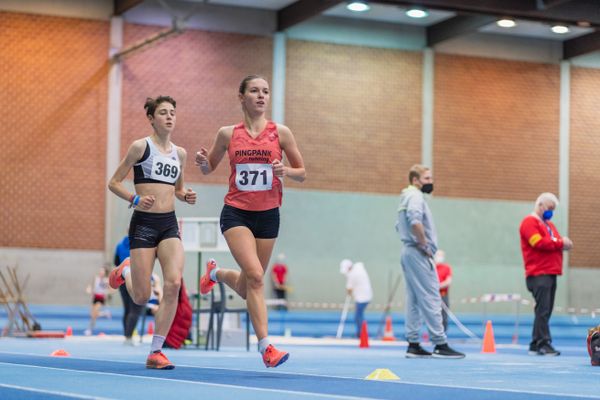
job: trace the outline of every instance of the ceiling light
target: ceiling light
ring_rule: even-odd
[[[569,27],[568,27],[564,25],[555,25],[551,27],[552,32],[553,32],[557,34],[565,34],[569,32],[570,31]]]
[[[346,8],[351,11],[356,12],[363,12],[367,11],[371,8],[370,7],[366,1],[352,1],[347,4]]]
[[[515,20],[507,18],[504,18],[499,20],[495,23],[499,26],[505,28],[511,28],[516,26],[516,24]]]
[[[406,11],[406,15],[409,17],[414,18],[424,18],[428,16],[429,14],[427,10],[421,8],[413,7]]]

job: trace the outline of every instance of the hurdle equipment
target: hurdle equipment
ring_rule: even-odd
[[[29,279],[28,274],[22,285],[17,274],[17,266],[13,267],[7,266],[4,274],[0,269],[0,304],[4,306],[7,312],[7,323],[2,331],[2,336],[28,336],[29,332],[41,330],[41,326],[35,319],[29,309],[25,300],[23,293]]]
[[[473,304],[475,303],[482,304],[483,308],[483,320],[487,320],[488,309],[488,305],[496,303],[510,303],[514,304],[515,312],[515,319],[514,332],[512,338],[512,343],[517,344],[519,340],[520,316],[520,304],[529,305],[530,302],[522,297],[519,293],[487,293],[477,297],[465,298],[461,299],[461,304],[469,303]],[[558,307],[556,307],[556,311],[559,312]]]
[[[38,330],[40,331],[29,331],[24,335],[20,334],[15,336],[21,337],[36,338],[65,338],[65,333],[66,332],[60,331]]]
[[[494,336],[492,324],[491,320],[488,320],[486,324],[483,341],[482,349],[481,353],[496,353]]]

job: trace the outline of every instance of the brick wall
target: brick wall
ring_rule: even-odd
[[[108,24],[104,22],[0,12],[0,90],[11,106],[0,118],[5,139],[0,146],[0,205],[0,247],[32,247],[99,250],[103,248],[104,220]],[[289,40],[287,49],[286,122],[295,134],[306,163],[309,178],[303,185],[288,181],[289,186],[298,188],[397,194],[406,183],[406,170],[421,157],[421,105],[422,59],[420,53]],[[435,58],[434,161],[437,194],[450,197],[533,201],[540,192],[558,190],[559,66],[438,54]],[[242,116],[237,98],[238,82],[247,74],[258,73],[270,78],[272,67],[272,38],[188,30],[183,34],[166,39],[127,58],[123,64],[123,109],[121,156],[132,141],[151,132],[143,111],[145,97],[168,93],[178,101],[178,125],[172,140],[188,150],[186,181],[225,184],[229,171],[226,158],[215,173],[204,178],[193,166],[193,155],[200,146],[210,146],[218,127],[239,122]],[[600,151],[597,93],[600,89],[600,71],[573,67],[572,86],[570,231],[576,245],[570,262],[575,266],[592,266],[599,257],[594,224],[599,171],[596,156]],[[148,37],[162,28],[125,24],[127,45]]]
[[[201,146],[210,148],[219,127],[242,122],[243,116],[237,95],[240,82],[246,75],[259,74],[270,80],[272,69],[272,39],[263,37],[189,30],[182,34],[167,38],[127,58],[123,66],[123,105],[121,153],[123,157],[132,141],[152,133],[143,108],[146,97],[154,97],[160,94],[172,96],[177,102],[177,126],[172,136],[172,141],[187,150],[188,156],[185,172],[185,181],[193,182],[226,184],[229,174],[229,163],[226,155],[215,172],[204,177],[194,165],[194,156]],[[143,25],[125,24],[125,46],[151,36],[162,29]]]
[[[108,27],[106,22],[0,12],[0,91],[4,100],[0,121],[3,130],[0,148],[0,222],[0,247],[30,247],[76,249],[102,249],[104,244],[104,216],[105,178]]]
[[[559,108],[560,83],[559,66],[553,65],[437,54],[435,58],[434,155],[434,168],[437,194],[450,197],[534,201],[541,192],[550,191],[558,194]]]
[[[421,159],[421,142],[422,60],[421,53],[328,44],[300,41],[288,41],[286,80],[286,123],[294,132],[305,161],[308,178],[304,184],[298,184],[290,181],[288,186],[314,189],[387,193],[397,193],[406,185],[408,168]]]
[[[599,160],[600,150],[600,120],[599,116],[600,106],[600,70],[580,68],[572,68],[571,87],[571,123],[570,172],[570,219],[569,223],[570,235],[574,242],[574,248],[571,253],[570,264],[574,266],[600,266],[600,245],[599,247],[600,231],[597,226],[600,219],[600,210],[598,203],[600,196],[600,164]]]

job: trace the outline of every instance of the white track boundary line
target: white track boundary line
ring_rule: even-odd
[[[296,395],[337,399],[368,400],[376,400],[376,398],[357,397],[342,395],[333,395],[321,393],[286,390],[282,390],[265,388],[250,387],[239,385],[219,384],[215,383],[177,379],[161,378],[127,374],[120,374],[105,372],[89,371],[85,371],[74,369],[50,367],[46,367],[34,365],[20,364],[4,362],[0,362],[0,365],[18,366],[32,368],[74,372],[94,375],[96,374],[112,376],[132,378],[137,378],[143,380],[149,379],[150,380],[163,381],[173,383],[179,382],[204,386],[209,386],[232,389],[242,389],[261,392],[266,392],[292,394]],[[85,397],[85,399],[96,399],[96,397]]]
[[[522,394],[534,394],[539,395],[561,397],[566,396],[589,399],[600,399],[600,396],[588,395],[581,395],[566,393],[552,393],[533,391],[522,391],[510,389],[489,388],[485,388],[474,386],[450,385],[440,384],[434,384],[406,381],[401,379],[400,381],[395,380],[383,381],[377,381],[379,382],[393,384],[404,384],[420,386],[447,388],[466,389],[497,392],[504,392]],[[330,375],[322,375],[298,372],[291,373],[287,372],[272,371],[272,373],[280,374],[301,375],[301,376],[316,377],[333,378],[350,380],[365,381],[364,378],[345,377]],[[218,367],[202,367],[178,364],[183,367],[201,368],[214,370],[216,369],[230,371],[237,371],[246,372],[246,370],[242,370]]]
[[[30,392],[44,394],[48,394],[57,395],[79,399],[92,400],[112,400],[111,398],[83,395],[67,392],[48,390],[37,389],[33,388],[7,384],[0,383],[0,389],[3,388],[15,389]]]
[[[489,388],[473,386],[434,384],[417,382],[413,382],[401,380],[402,381],[377,381],[392,384],[404,384],[433,387],[479,390],[484,391],[542,395],[553,397],[560,397],[567,396],[588,399],[600,399],[600,396],[588,395],[582,395],[567,393],[552,393],[536,391],[522,391],[510,389],[493,388]],[[330,375],[324,375],[296,372],[270,371],[267,373],[277,374],[302,375],[300,376],[333,378],[340,379],[362,381],[366,381],[362,378],[358,378]],[[204,369],[245,372],[262,372],[258,370],[243,370],[234,368],[230,368],[203,366],[198,366],[182,364],[177,364],[182,367]],[[136,362],[121,360],[113,360],[90,358],[72,358],[75,359],[94,361],[119,362],[133,364],[141,364]],[[9,352],[0,352],[0,353],[20,355],[29,355],[43,357],[51,357],[37,354]],[[222,385],[228,387],[247,388],[244,386],[206,383],[210,385]],[[292,392],[289,393],[306,393],[304,392]],[[189,381],[176,380],[175,381],[187,382]],[[25,365],[23,364],[10,364],[13,365]],[[275,389],[263,389],[271,391]],[[83,372],[91,372],[89,371],[80,371]],[[341,397],[344,398],[352,398],[350,397]],[[155,378],[158,379],[165,379],[163,378]]]

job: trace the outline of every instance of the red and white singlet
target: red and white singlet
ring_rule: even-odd
[[[249,135],[242,122],[234,127],[228,149],[231,171],[229,182],[229,191],[225,197],[225,204],[248,211],[262,211],[280,207],[282,199],[282,187],[281,180],[273,174],[272,162],[277,159],[282,161],[282,153],[276,124],[269,120],[264,130],[254,139]]]

